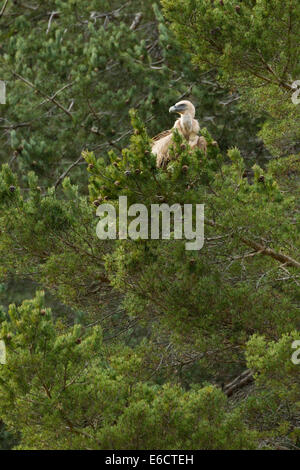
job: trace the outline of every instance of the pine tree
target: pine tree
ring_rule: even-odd
[[[8,84],[8,103],[0,106],[2,133],[0,184],[0,271],[2,295],[6,292],[8,279],[28,279],[54,295],[53,314],[43,293],[25,295],[23,282],[16,286],[15,302],[0,309],[0,338],[7,346],[7,364],[0,365],[0,416],[1,422],[0,446],[24,449],[239,449],[299,447],[299,365],[291,361],[294,341],[299,339],[299,280],[300,258],[299,231],[300,163],[297,148],[298,130],[293,121],[299,108],[287,104],[291,93],[284,86],[299,69],[291,49],[299,34],[291,23],[290,36],[284,33],[290,15],[298,15],[298,7],[290,4],[289,14],[276,2],[183,2],[163,1],[165,13],[177,36],[176,40],[158,7],[136,0],[120,7],[118,1],[58,1],[36,2],[36,11],[18,2],[10,3],[4,13],[7,21],[0,33],[2,47],[1,76]],[[126,196],[128,204],[143,203],[149,211],[151,204],[205,204],[204,247],[198,251],[186,251],[185,240],[175,240],[173,224],[170,240],[133,239],[101,240],[96,237],[97,207],[109,202],[119,215],[119,196]],[[172,159],[165,171],[156,167],[155,157],[151,152],[151,135],[172,125],[165,110],[185,95],[198,102],[202,133],[208,141],[208,155],[193,149],[175,132]],[[255,147],[257,116],[264,121],[262,136],[272,151],[293,154],[249,167],[249,156]],[[286,81],[261,84],[250,75],[254,65],[272,75],[259,59],[258,48],[274,72]],[[250,118],[231,107],[239,93],[251,102]],[[204,126],[204,116],[215,118],[217,125]],[[275,26],[263,31],[263,20],[273,21]],[[244,381],[231,381],[237,377],[247,378],[247,386],[237,393]],[[203,63],[210,68],[203,76],[197,67]],[[228,102],[228,85],[234,88]],[[222,87],[215,81],[218,72]],[[284,134],[275,133],[280,125]]]
[[[280,2],[273,0],[263,0],[259,1],[247,0],[240,2],[235,0],[213,1],[200,0],[196,2],[192,0],[162,0],[165,13],[184,48],[191,53],[194,61],[204,70],[217,67],[221,81],[240,91],[243,103],[243,108],[258,116],[264,116],[264,123],[260,135],[273,154],[278,155],[287,155],[299,150],[299,112],[297,83],[300,77],[300,68],[299,57],[300,53],[299,38],[300,4],[291,0]]]

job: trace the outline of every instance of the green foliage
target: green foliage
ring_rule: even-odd
[[[17,442],[17,439],[13,436],[11,432],[7,431],[6,426],[5,427],[4,423],[0,422],[0,450],[8,450],[12,448]]]
[[[300,337],[299,332],[294,331],[289,334],[283,335],[278,342],[272,341],[268,342],[264,337],[254,335],[248,343],[246,355],[248,365],[253,371],[256,377],[257,391],[255,395],[247,400],[244,405],[248,423],[253,424],[261,428],[266,439],[273,443],[279,442],[279,439],[285,443],[292,442],[293,448],[299,446],[300,439],[298,421],[300,401],[299,364],[293,363],[292,358],[293,349],[292,348],[294,341],[299,341]]]
[[[121,7],[117,1],[86,1],[77,3],[59,1],[37,2],[34,11],[24,6],[20,15],[20,6],[10,5],[7,13],[12,19],[9,25],[4,23],[0,38],[3,45],[3,53],[0,65],[1,78],[8,83],[7,105],[1,107],[2,125],[2,160],[8,153],[13,155],[15,167],[22,173],[33,170],[42,178],[43,184],[47,185],[49,179],[53,182],[81,152],[82,148],[87,146],[100,152],[115,148],[120,150],[126,143],[130,128],[128,124],[128,112],[131,106],[139,108],[143,119],[148,121],[151,131],[155,133],[165,126],[169,126],[169,117],[166,111],[186,90],[191,82],[197,82],[197,72],[191,69],[188,54],[181,55],[156,5],[152,6],[152,2],[136,0]],[[137,11],[142,13],[141,27],[131,28]],[[200,99],[205,93],[195,90],[195,96]],[[83,178],[78,166],[76,177]],[[51,11],[57,11],[50,20],[49,16]],[[55,96],[54,101],[48,98]]]
[[[0,447],[26,449],[211,449],[299,448],[299,366],[291,361],[293,341],[299,338],[300,262],[299,228],[300,177],[298,107],[291,103],[290,84],[299,71],[299,32],[296,27],[299,9],[295,2],[236,1],[163,1],[166,20],[158,6],[138,0],[126,3],[102,1],[46,1],[35,1],[34,11],[29,5],[9,2],[2,18],[0,75],[7,83],[7,104],[0,107],[0,228],[0,339],[5,339],[8,363],[0,367]],[[96,237],[97,209],[102,203],[111,203],[119,214],[119,196],[126,196],[128,205],[143,203],[150,213],[151,204],[205,204],[205,241],[201,251],[186,251],[186,240],[177,240],[172,217],[170,239],[102,240]],[[208,142],[207,154],[190,148],[186,141],[174,131],[170,162],[165,170],[156,168],[155,156],[151,152],[151,136],[174,125],[167,108],[183,97],[195,101],[202,134]],[[252,370],[255,382],[226,398],[226,384],[248,368]],[[262,148],[255,135],[261,122],[261,135],[272,153],[288,155],[264,164]],[[47,290],[46,298],[40,291],[31,301],[33,286]],[[240,92],[244,111],[236,109]]]
[[[8,355],[12,354],[9,345],[23,340],[24,361],[33,361],[25,378],[26,364],[21,361],[18,353],[12,363],[16,369],[3,368],[4,383],[17,382],[7,394],[0,415],[11,431],[17,432],[16,422],[22,435],[20,448],[173,448],[177,446],[191,448],[252,448],[255,443],[244,427],[248,406],[250,417],[258,406],[250,404],[227,415],[226,402],[220,391],[206,387],[207,380],[220,383],[245,366],[245,344],[255,332],[272,339],[297,328],[299,290],[296,266],[282,266],[275,256],[288,254],[296,262],[299,249],[299,238],[292,227],[297,214],[298,178],[288,179],[289,191],[282,190],[279,177],[283,165],[286,174],[300,175],[299,160],[293,157],[270,165],[265,171],[256,164],[253,168],[253,180],[244,179],[245,164],[238,149],[234,148],[227,153],[231,163],[225,163],[208,132],[203,130],[208,141],[207,157],[198,150],[192,151],[179,135],[175,135],[174,159],[165,172],[156,168],[145,128],[134,111],[132,117],[134,131],[130,146],[123,151],[122,160],[112,152],[109,166],[89,152],[84,153],[90,172],[90,202],[78,195],[78,188],[65,179],[62,199],[51,189],[44,195],[38,189],[36,176],[28,174],[29,191],[23,196],[16,177],[7,166],[3,166],[0,179],[2,191],[1,233],[2,273],[24,272],[56,292],[63,301],[77,311],[85,311],[76,317],[85,325],[101,320],[104,338],[116,337],[124,329],[123,341],[129,345],[135,336],[133,354],[137,362],[131,365],[122,359],[128,350],[121,345],[115,349],[116,362],[127,371],[119,373],[133,384],[132,406],[124,407],[123,397],[104,425],[89,428],[85,420],[88,415],[94,421],[100,410],[87,400],[87,392],[95,399],[97,374],[107,373],[107,362],[112,361],[110,349],[101,351],[94,328],[83,329],[79,324],[73,329],[60,320],[58,333],[40,295],[31,303],[26,302],[18,309],[12,305],[9,311],[10,321],[3,324],[2,334],[8,345]],[[130,204],[142,202],[148,207],[153,203],[163,202],[205,203],[205,245],[200,252],[186,252],[184,240],[136,240],[100,241],[95,236],[95,210],[102,201],[112,202],[118,209],[118,195],[127,195]],[[178,391],[176,383],[186,383],[190,364],[196,365],[195,375],[199,374],[200,397],[213,393],[213,424],[210,432],[204,421],[191,436],[187,422],[195,426],[190,416],[199,397],[191,392]],[[73,395],[64,401],[61,396],[63,371],[67,361],[74,361],[71,377],[79,373],[81,362],[95,356],[91,363],[90,385]],[[13,404],[24,394],[36,392],[36,371],[44,371],[40,417],[36,428],[31,403],[16,408]],[[164,415],[158,414],[166,399],[171,401],[171,408],[179,403],[181,413],[162,441],[159,425],[165,430]],[[264,249],[247,250],[250,242],[265,243],[266,233],[275,258]],[[238,426],[237,441],[224,439],[232,427]],[[152,380],[162,387],[162,397],[153,384],[147,392],[149,370]],[[114,381],[106,392],[110,398],[118,393]],[[53,390],[55,407],[49,405],[46,390]],[[148,329],[148,341],[141,341],[143,334],[136,324]],[[84,344],[81,358],[75,346],[78,339]],[[41,368],[39,361],[49,354],[50,363]],[[66,419],[69,420],[70,438],[65,436]],[[38,356],[31,360],[32,340]],[[272,384],[266,379],[264,386],[273,393]],[[22,427],[29,415],[32,419],[31,425]],[[259,357],[255,355],[251,368],[255,369]],[[269,425],[273,436],[277,435],[277,427]],[[150,404],[144,398],[149,392],[152,397]],[[101,413],[110,406],[105,401]],[[283,174],[283,189],[288,181]],[[32,377],[33,392],[28,392]],[[164,350],[172,343],[170,354]],[[128,433],[123,431],[130,422]],[[15,189],[9,191],[12,181]]]
[[[12,2],[7,6],[0,34],[1,51],[0,76],[7,83],[7,104],[0,107],[0,162],[9,161],[14,170],[22,177],[32,170],[39,176],[39,184],[44,192],[79,158],[82,150],[87,148],[104,157],[109,150],[114,149],[118,154],[127,145],[131,130],[128,120],[129,108],[138,108],[141,117],[147,124],[150,136],[172,125],[167,109],[182,97],[190,94],[197,107],[197,115],[215,131],[215,136],[223,147],[234,144],[245,147],[244,140],[248,141],[246,152],[250,156],[252,151],[260,152],[260,146],[250,135],[243,124],[257,129],[257,121],[249,121],[245,115],[236,113],[232,105],[226,106],[220,103],[227,98],[228,92],[217,84],[213,73],[199,75],[198,70],[191,66],[190,56],[180,48],[169,29],[157,5],[150,0],[145,1],[137,0],[120,5],[119,1],[85,0],[76,3],[50,0],[35,2],[34,10],[25,4],[19,5]],[[81,160],[72,168],[72,177],[79,185],[82,192],[86,192],[86,173]],[[139,24],[132,28],[138,11],[142,16]]]
[[[266,0],[257,1],[247,0],[239,3],[235,0],[213,1],[200,0],[196,2],[192,0],[162,0],[165,12],[179,40],[185,49],[191,53],[194,62],[204,70],[216,67],[219,72],[219,80],[241,91],[243,107],[255,115],[262,115],[267,117],[260,133],[265,143],[273,153],[280,155],[299,150],[299,105],[292,104],[292,96],[295,90],[292,85],[300,76],[300,64],[299,60],[300,50],[300,34],[298,26],[300,19],[300,5],[292,0],[282,2]]]
[[[65,330],[60,323],[54,324],[50,309],[44,309],[43,294],[38,292],[33,301],[26,301],[18,308],[11,304],[9,311],[9,321],[2,323],[1,336],[6,341],[8,352],[8,366],[0,368],[0,389],[1,393],[0,414],[11,429],[21,431],[21,448],[32,449],[135,449],[182,448],[193,449],[199,446],[208,449],[237,449],[254,446],[255,434],[247,430],[238,413],[226,411],[226,399],[220,390],[210,386],[185,392],[179,387],[166,384],[162,387],[139,381],[137,376],[133,383],[130,375],[142,360],[134,352],[126,358],[126,349],[117,360],[101,343],[101,330],[95,326],[87,331],[79,326]]]
[[[214,350],[221,358],[225,349],[228,356],[236,354],[236,349],[243,349],[243,343],[252,333],[260,331],[269,335],[279,334],[298,324],[298,311],[296,300],[299,295],[299,286],[294,285],[290,293],[280,287],[279,274],[282,269],[275,260],[247,250],[246,245],[267,235],[272,238],[271,247],[276,252],[295,250],[296,259],[299,248],[299,238],[291,223],[296,213],[296,197],[283,193],[271,170],[265,171],[257,165],[253,166],[254,178],[251,184],[243,176],[245,165],[238,149],[231,149],[228,153],[232,165],[222,164],[222,157],[207,132],[208,152],[206,157],[199,150],[193,151],[176,136],[174,153],[179,157],[167,167],[167,171],[158,170],[154,165],[154,159],[150,152],[146,132],[133,114],[134,135],[129,148],[124,150],[122,161],[111,153],[111,164],[107,165],[101,160],[96,160],[93,154],[85,154],[91,172],[90,185],[91,200],[97,205],[104,201],[112,201],[118,209],[118,196],[128,196],[128,204],[143,203],[150,209],[150,204],[165,203],[196,203],[200,201],[205,204],[205,236],[207,241],[200,252],[185,251],[185,241],[175,240],[158,241],[141,239],[134,244],[128,240],[118,242],[114,251],[106,255],[106,266],[111,281],[115,287],[124,293],[124,304],[130,316],[148,322],[158,321],[162,330],[170,330],[172,341],[183,343],[187,347],[206,354],[209,363],[209,351]],[[299,173],[299,161],[294,170]],[[268,323],[264,316],[268,310]]]

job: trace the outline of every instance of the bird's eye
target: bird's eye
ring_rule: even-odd
[[[176,110],[179,111],[184,111],[186,109],[186,105],[184,104],[178,104],[180,105],[176,105]]]

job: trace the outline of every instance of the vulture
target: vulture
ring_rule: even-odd
[[[169,113],[178,113],[181,117],[175,121],[173,128],[162,132],[153,138],[152,152],[156,157],[156,163],[158,168],[165,168],[171,159],[169,152],[173,139],[173,129],[176,129],[185,139],[192,149],[198,146],[206,155],[207,148],[207,144],[206,140],[203,136],[199,136],[200,128],[198,121],[195,118],[195,106],[189,101],[184,100],[177,103],[169,109]]]

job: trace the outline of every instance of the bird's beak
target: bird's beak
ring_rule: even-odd
[[[175,105],[169,108],[169,113],[176,113],[177,111],[177,109]]]
[[[169,113],[177,113],[181,114],[182,113],[186,110],[186,105],[184,103],[181,103],[177,104],[169,108]]]

